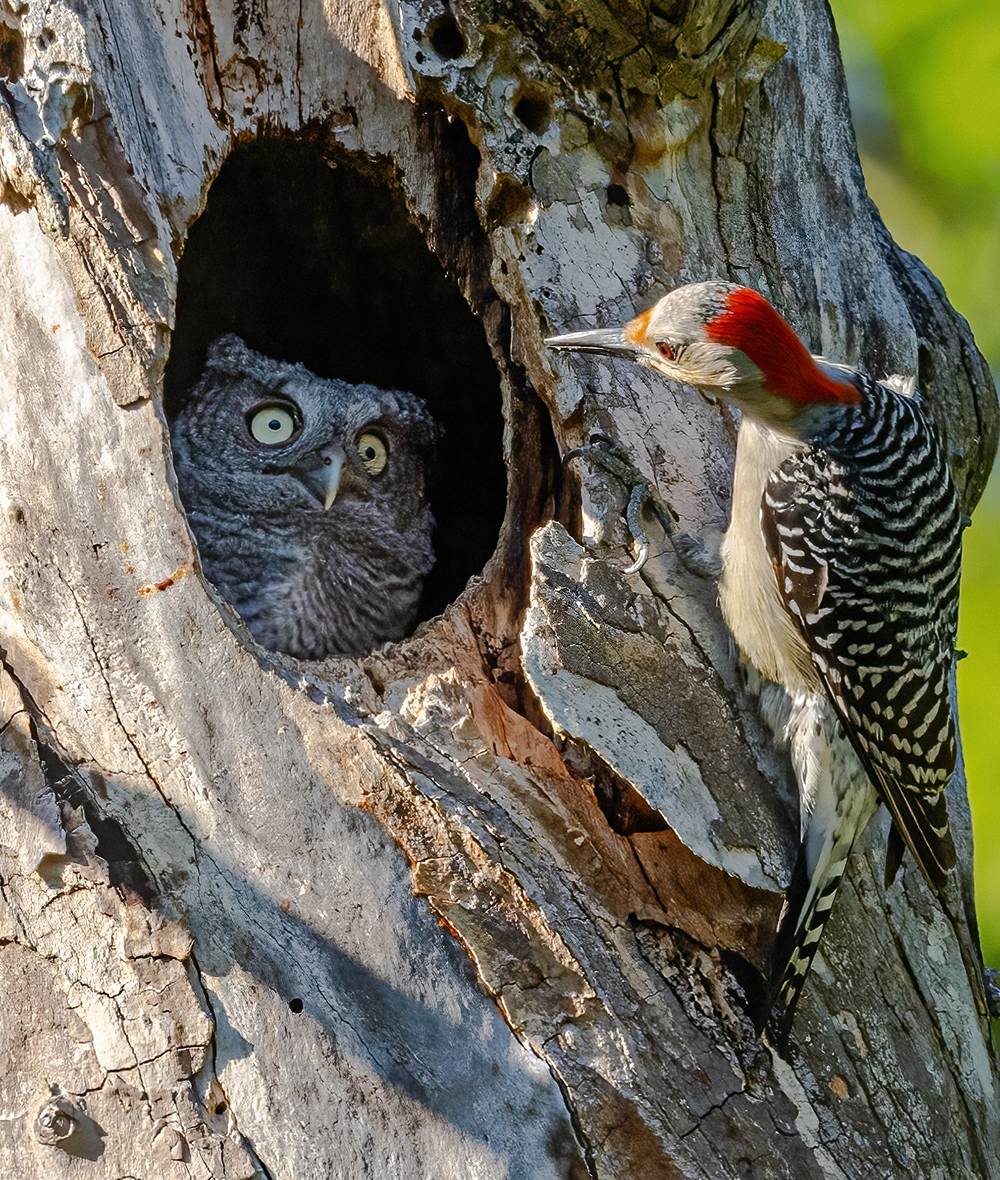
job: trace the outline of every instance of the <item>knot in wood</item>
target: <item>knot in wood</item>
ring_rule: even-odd
[[[77,1127],[81,1112],[75,1103],[63,1096],[53,1096],[46,1101],[37,1114],[34,1125],[34,1134],[39,1143],[48,1146],[57,1146],[72,1135]]]

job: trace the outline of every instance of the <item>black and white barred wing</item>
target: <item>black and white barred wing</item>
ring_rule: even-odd
[[[958,501],[937,442],[918,409],[908,400],[886,392],[886,402],[874,409],[895,422],[868,423],[868,449],[864,439],[852,439],[843,453],[814,446],[790,458],[770,478],[762,504],[762,526],[782,597],[809,649],[816,668],[846,732],[879,795],[889,807],[896,828],[932,886],[940,887],[954,862],[944,792],[955,766],[955,731],[948,698],[957,616],[961,521]]]

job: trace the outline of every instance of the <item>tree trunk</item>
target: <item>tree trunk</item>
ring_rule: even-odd
[[[725,525],[735,426],[730,414],[636,370],[557,359],[540,345],[547,332],[620,322],[679,282],[726,276],[765,290],[817,351],[876,372],[916,373],[945,431],[956,479],[971,510],[993,457],[998,416],[989,371],[935,279],[890,240],[863,188],[834,33],[826,7],[798,0],[762,4],[472,0],[451,12],[435,0],[180,0],[0,3],[0,433],[2,685],[0,1131],[2,1174],[30,1178],[391,1178],[997,1176],[1000,1165],[996,1071],[952,929],[910,863],[888,892],[882,886],[883,817],[861,842],[784,1059],[761,1047],[748,1018],[795,853],[797,818],[792,775],[741,692],[711,587],[693,580],[667,551],[630,576],[623,488],[591,465],[558,458],[597,431],[621,443],[694,532]],[[368,657],[305,665],[258,649],[202,577],[171,474],[168,423],[213,336],[232,328],[273,355],[422,392],[448,430],[435,494],[441,572],[416,635]],[[961,776],[949,800],[968,891],[972,839]]]

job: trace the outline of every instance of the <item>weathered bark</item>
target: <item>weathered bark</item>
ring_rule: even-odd
[[[741,695],[710,587],[695,583],[667,553],[627,577],[622,488],[584,464],[562,481],[557,455],[598,430],[621,441],[694,530],[723,525],[735,425],[725,413],[650,376],[552,358],[539,344],[545,332],[622,319],[680,281],[727,275],[768,291],[818,351],[880,371],[916,372],[944,426],[966,505],[975,503],[996,445],[993,385],[968,331],[928,272],[892,243],[864,192],[830,15],[806,0],[754,4],[472,0],[453,14],[433,0],[378,6],[356,0],[103,0],[93,5],[0,2],[0,433],[2,681],[0,1147],[3,1174],[27,1177],[628,1177],[997,1176],[999,1167],[996,1075],[952,931],[910,864],[887,894],[881,887],[883,822],[864,839],[803,1002],[789,1060],[761,1048],[746,1017],[790,868],[797,824],[791,775]],[[411,639],[366,658],[306,667],[258,650],[206,585],[174,489],[161,387],[169,353],[198,348],[175,334],[179,259],[214,178],[237,142],[296,135],[309,150],[393,194],[482,325],[502,389],[508,503],[496,551],[481,575]],[[412,289],[374,309],[357,296],[386,347],[415,326],[442,354],[459,347]],[[971,843],[963,782],[951,796],[968,889]],[[486,415],[495,391],[465,390]]]

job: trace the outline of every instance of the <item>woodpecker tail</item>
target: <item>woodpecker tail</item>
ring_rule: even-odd
[[[813,699],[795,704],[786,733],[800,788],[802,842],[772,954],[767,1008],[764,1016],[773,1044],[785,1047],[799,998],[831,913],[857,836],[865,829],[877,806],[877,795],[842,734],[826,702]]]
[[[821,835],[820,846],[811,848],[808,840],[801,847],[795,872],[772,954],[767,1021],[767,1028],[775,1044],[783,1048],[787,1043],[798,1002],[846,870],[851,850],[862,825],[859,816],[852,814],[844,817],[845,822]]]

